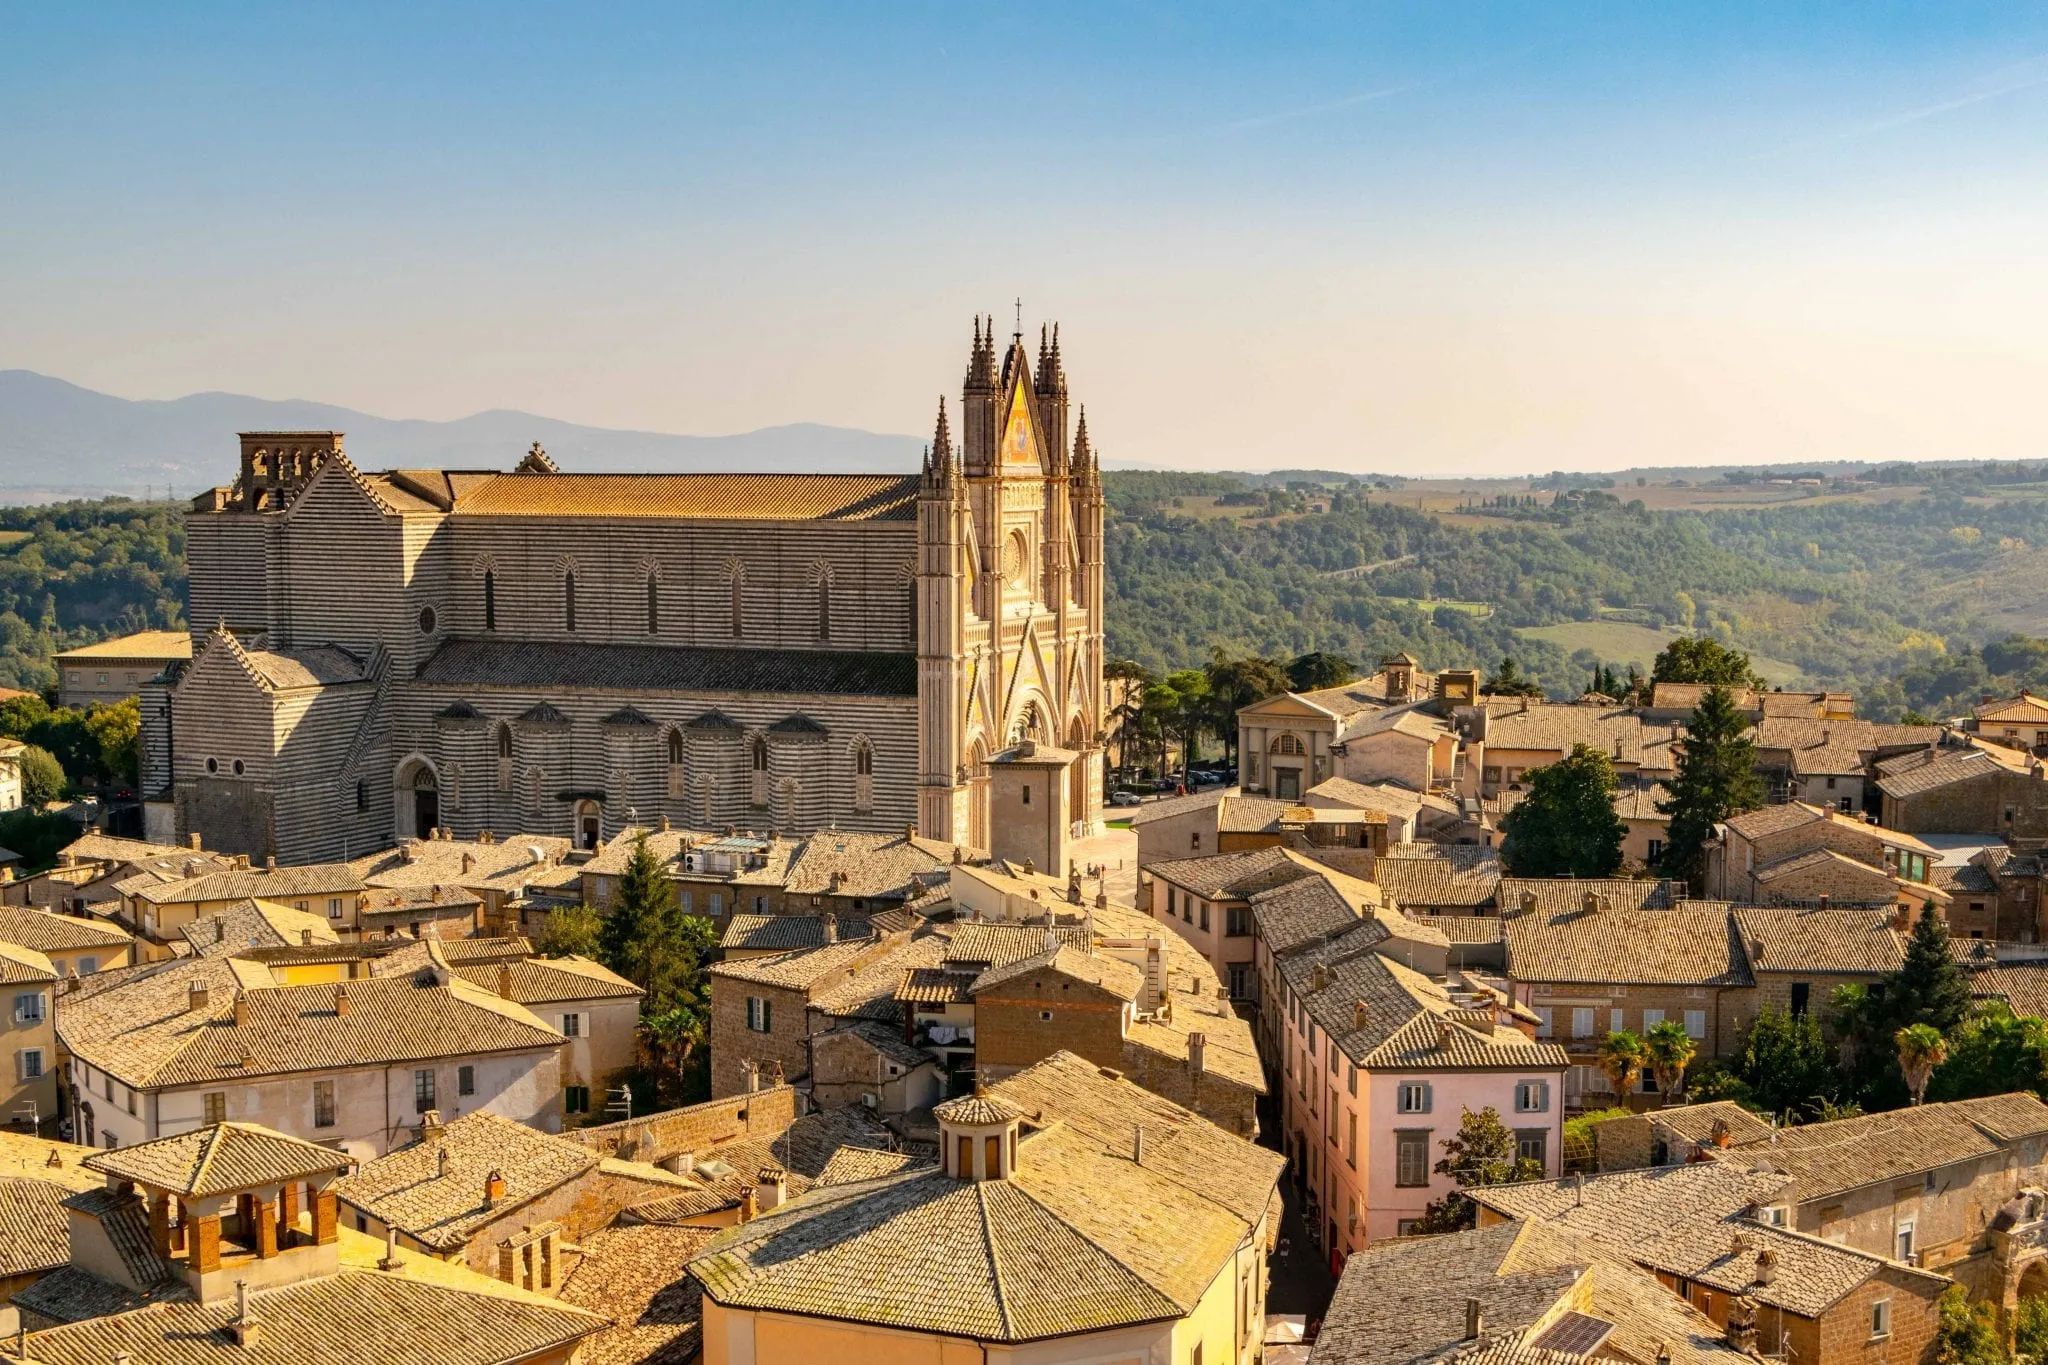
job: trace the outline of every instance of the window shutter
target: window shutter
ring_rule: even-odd
[[[1537,1082],[1537,1112],[1548,1113],[1550,1109],[1550,1083],[1547,1079]]]
[[[1429,1113],[1433,1111],[1433,1086],[1428,1083],[1424,1083],[1421,1088],[1422,1092],[1422,1112]]]
[[[761,1002],[761,1032],[772,1032],[772,1002],[764,998]]]

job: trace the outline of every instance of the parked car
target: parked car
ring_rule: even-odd
[[[1108,804],[1114,807],[1135,807],[1142,805],[1142,797],[1137,793],[1125,789],[1111,793]]]

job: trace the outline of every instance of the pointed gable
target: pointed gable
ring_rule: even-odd
[[[1004,466],[1030,466],[1041,469],[1045,468],[1041,442],[1032,413],[1034,404],[1027,368],[1021,363],[1015,367],[999,457]]]

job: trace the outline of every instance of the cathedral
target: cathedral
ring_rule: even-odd
[[[942,403],[919,475],[564,474],[537,445],[513,470],[357,469],[337,432],[243,433],[238,481],[199,496],[186,519],[193,659],[145,689],[143,747],[150,837],[290,863],[353,857],[428,832],[563,835],[589,847],[633,823],[800,834],[827,828],[902,831],[989,849],[993,774],[1011,755],[1063,768],[1041,790],[1073,837],[1099,827],[1103,777],[1103,494],[1083,414],[1072,423],[1056,328],[1042,333],[1034,366],[1020,332],[1000,354],[992,320],[977,319],[957,414]]]

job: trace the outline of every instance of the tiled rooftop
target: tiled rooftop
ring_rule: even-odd
[[[231,1192],[335,1173],[352,1165],[352,1159],[338,1151],[254,1124],[220,1123],[178,1135],[104,1152],[87,1159],[84,1164],[90,1169],[144,1186],[194,1197]]]
[[[1682,902],[1670,909],[1575,909],[1509,914],[1505,926],[1508,972],[1518,982],[1567,983],[1616,983],[1634,985],[1744,986],[1752,984],[1746,958],[1738,941],[1725,902]]]
[[[599,1155],[580,1145],[485,1111],[476,1111],[447,1122],[436,1137],[419,1139],[368,1162],[332,1187],[339,1199],[439,1251],[460,1249],[478,1228],[577,1179],[599,1164]],[[486,1202],[485,1177],[495,1172],[506,1178],[505,1195],[494,1204]]]

